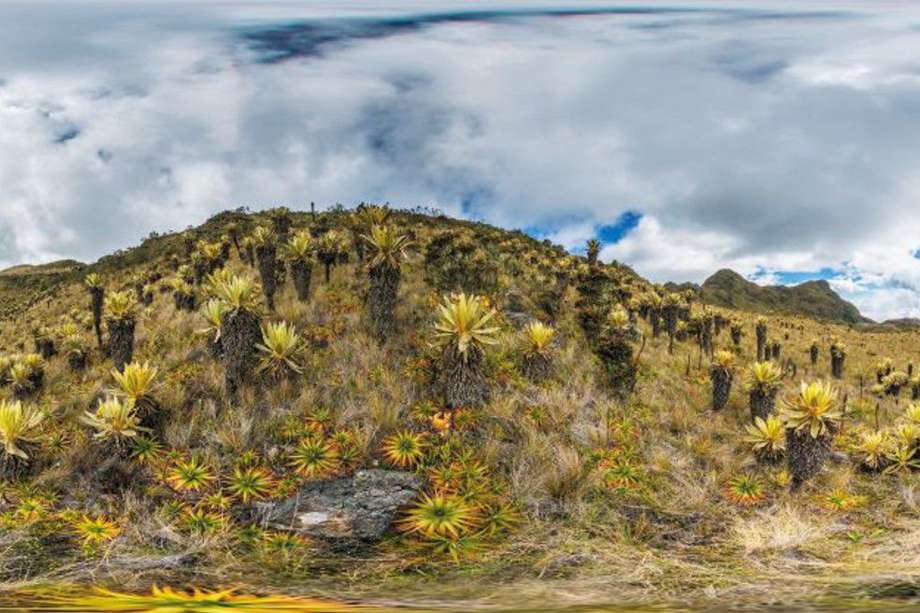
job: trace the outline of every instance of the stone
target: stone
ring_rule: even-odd
[[[378,540],[390,530],[399,513],[416,497],[421,486],[421,479],[412,473],[387,470],[371,469],[357,471],[353,476],[309,483],[300,489],[296,495],[282,502],[258,505],[257,512],[263,524],[273,529],[333,540],[350,540],[373,541]]]

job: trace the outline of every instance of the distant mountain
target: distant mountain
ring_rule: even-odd
[[[800,315],[825,320],[854,324],[873,322],[862,316],[857,307],[843,299],[831,289],[830,285],[824,280],[810,281],[794,286],[760,286],[744,278],[733,270],[723,269],[710,276],[702,285],[700,289],[701,300],[706,303],[719,306],[757,312],[773,312]]]
[[[69,272],[82,268],[85,265],[75,260],[61,260],[40,265],[32,265],[26,264],[14,266],[0,271],[0,277],[22,276],[44,274],[57,274]]]
[[[900,318],[896,319],[891,319],[875,324],[868,324],[860,327],[865,331],[876,332],[891,332],[917,330],[920,329],[920,319],[916,318]]]
[[[701,287],[697,284],[690,282],[679,283],[667,282],[663,286],[668,292],[680,292],[691,291],[697,294],[700,294]]]
[[[47,299],[66,282],[74,279],[83,268],[83,264],[74,260],[63,260],[41,265],[19,265],[0,271],[0,319],[13,318],[41,300]]]
[[[890,319],[882,322],[882,325],[888,326],[903,330],[908,330],[920,328],[920,318],[900,318],[898,319]]]

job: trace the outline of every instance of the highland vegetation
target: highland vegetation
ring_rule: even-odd
[[[8,592],[46,583],[100,583],[138,590],[155,584],[271,586],[276,592],[320,589],[339,598],[458,597],[481,602],[513,590],[518,603],[615,597],[622,602],[766,602],[908,596],[920,575],[920,372],[920,335],[909,326],[866,329],[859,312],[820,282],[789,288],[760,288],[725,270],[696,289],[651,284],[623,264],[598,261],[599,243],[589,241],[586,258],[517,233],[424,211],[364,205],[318,213],[228,211],[181,233],[151,236],[139,246],[86,265],[68,261],[0,272],[0,583]]]

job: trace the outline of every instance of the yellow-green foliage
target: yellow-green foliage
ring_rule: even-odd
[[[719,350],[714,353],[712,363],[713,361],[713,367],[725,370],[730,370],[734,367],[736,359],[734,354],[731,351]]]
[[[602,332],[645,339],[633,395],[616,398],[578,318],[578,272],[588,273],[584,259],[530,239],[479,224],[367,207],[354,217],[346,213],[292,214],[291,238],[283,253],[287,258],[330,257],[338,272],[301,302],[289,283],[279,285],[273,317],[263,319],[258,359],[285,379],[258,378],[233,397],[225,392],[224,365],[213,345],[226,316],[241,308],[263,316],[261,291],[248,264],[233,249],[223,268],[195,287],[182,236],[166,235],[89,267],[109,291],[131,287],[122,300],[138,313],[134,364],[118,374],[94,341],[83,272],[58,287],[53,300],[21,300],[32,305],[21,317],[0,321],[0,347],[20,353],[0,356],[0,399],[29,398],[22,407],[44,416],[18,445],[31,459],[24,474],[17,462],[0,483],[0,537],[5,547],[26,532],[66,532],[65,545],[48,556],[57,572],[83,582],[99,571],[123,581],[118,563],[157,551],[196,549],[203,577],[236,567],[259,586],[272,585],[275,570],[333,576],[344,590],[405,583],[405,577],[453,575],[450,558],[461,559],[464,578],[572,575],[582,586],[603,575],[605,592],[641,601],[654,592],[705,602],[709,595],[746,595],[778,603],[797,590],[815,594],[828,576],[839,594],[869,575],[884,585],[915,583],[917,563],[904,536],[915,532],[915,470],[920,410],[884,392],[877,400],[867,394],[882,355],[900,367],[920,362],[920,334],[851,327],[790,316],[763,316],[764,323],[800,372],[770,362],[754,364],[756,314],[706,307],[744,332],[730,355],[714,355],[716,366],[745,365],[747,387],[780,394],[782,414],[751,423],[747,410],[735,402],[717,415],[709,410],[709,363],[696,341],[702,304],[696,293],[676,295],[640,279],[622,265],[599,263],[590,270],[601,280],[601,309],[611,308]],[[249,525],[253,502],[292,499],[306,481],[345,478],[366,467],[411,471],[419,476],[424,491],[397,517],[402,530],[360,559],[343,559],[324,543]],[[376,252],[360,236],[375,234],[385,227],[411,237],[419,257],[402,260],[396,334],[384,348],[368,335],[364,318],[368,263]],[[482,355],[481,372],[491,390],[490,402],[448,409],[439,385],[444,347]],[[834,462],[796,491],[781,463],[789,427],[815,434],[852,461]],[[233,213],[189,233],[204,257],[214,254],[232,220],[243,248],[252,244],[249,229],[272,223],[268,215]],[[61,354],[84,348],[88,367],[72,373],[63,354],[46,360],[20,354],[31,349],[32,329],[59,342]],[[516,365],[521,352],[553,351],[554,376],[534,383]],[[646,306],[680,310],[672,354],[667,336],[654,337]],[[849,346],[844,377],[817,390],[801,383],[830,377],[828,345]],[[157,285],[153,304],[141,312],[132,289],[147,278]],[[204,306],[196,313],[174,308],[173,287]],[[454,246],[428,258],[430,245],[446,236]],[[823,349],[815,366],[806,357],[813,341]],[[572,552],[588,552],[579,568],[566,563]],[[724,331],[711,339],[716,349],[730,342]],[[255,232],[261,242],[278,240],[271,231]]]
[[[214,288],[214,293],[217,298],[223,301],[228,309],[233,310],[244,309],[253,311],[258,310],[260,289],[258,284],[249,276],[234,275],[217,284]]]
[[[496,312],[487,307],[480,296],[467,296],[464,292],[445,299],[439,307],[438,319],[435,325],[435,338],[437,343],[455,348],[460,354],[466,354],[470,348],[480,348],[497,342],[496,335],[499,328],[491,324]]]
[[[616,305],[608,314],[606,324],[613,329],[621,329],[627,327],[629,323],[629,315],[625,308],[620,305]]]
[[[396,267],[405,259],[407,251],[411,245],[409,237],[401,233],[393,226],[375,224],[371,228],[369,233],[363,237],[372,248],[374,253],[370,266],[386,265]]]
[[[134,362],[125,366],[124,370],[120,373],[116,368],[110,372],[120,389],[120,393],[135,406],[139,408],[153,405],[152,394],[157,375],[159,370],[146,362],[142,363]]]
[[[29,457],[23,448],[23,444],[35,443],[39,440],[37,431],[44,419],[44,414],[33,406],[24,406],[20,401],[10,402],[3,399],[0,403],[0,442],[3,446],[4,453],[9,456],[14,456],[27,461]]]
[[[113,395],[105,400],[100,402],[95,411],[86,411],[82,419],[85,424],[93,429],[95,438],[114,442],[119,445],[136,436],[140,433],[139,421],[133,401],[129,399],[121,400]]]
[[[556,333],[554,328],[538,321],[533,321],[523,328],[523,334],[526,345],[526,351],[534,353],[541,353],[546,352],[555,337]]]
[[[105,299],[104,308],[105,312],[113,319],[120,320],[129,319],[134,316],[136,307],[136,301],[134,295],[130,292],[125,291],[121,292],[113,292],[108,294]]]
[[[301,338],[294,326],[285,322],[266,324],[262,329],[263,343],[255,345],[263,354],[261,369],[276,374],[288,370],[301,374],[302,369],[298,362],[298,356],[301,350]]]
[[[314,242],[309,231],[301,230],[293,235],[285,247],[285,255],[292,260],[305,260],[312,256],[314,248]]]
[[[753,362],[747,370],[745,381],[748,389],[755,390],[765,393],[778,388],[781,384],[782,372],[778,366],[772,361],[766,361],[762,362]]]
[[[782,414],[787,426],[791,429],[809,432],[811,437],[816,438],[824,434],[838,421],[842,414],[837,402],[837,392],[830,384],[823,382],[817,382],[807,383],[803,382],[798,393],[784,400],[784,409]]]
[[[765,421],[762,417],[756,417],[753,424],[746,425],[747,435],[744,440],[749,443],[753,451],[758,454],[770,458],[776,458],[782,455],[785,449],[785,423],[779,418],[770,414]]]

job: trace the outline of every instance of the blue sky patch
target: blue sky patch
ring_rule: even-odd
[[[813,271],[769,271],[763,268],[759,269],[750,276],[752,280],[756,281],[765,277],[774,277],[781,285],[795,285],[809,281],[820,280],[829,280],[839,276],[841,272],[828,267]]]
[[[596,231],[597,236],[600,241],[605,244],[616,244],[637,227],[643,216],[641,213],[634,211],[627,211],[621,214],[613,224],[607,224],[598,227]]]
[[[70,125],[66,127],[55,136],[53,140],[54,144],[62,144],[75,139],[80,135],[80,130],[75,126]]]

